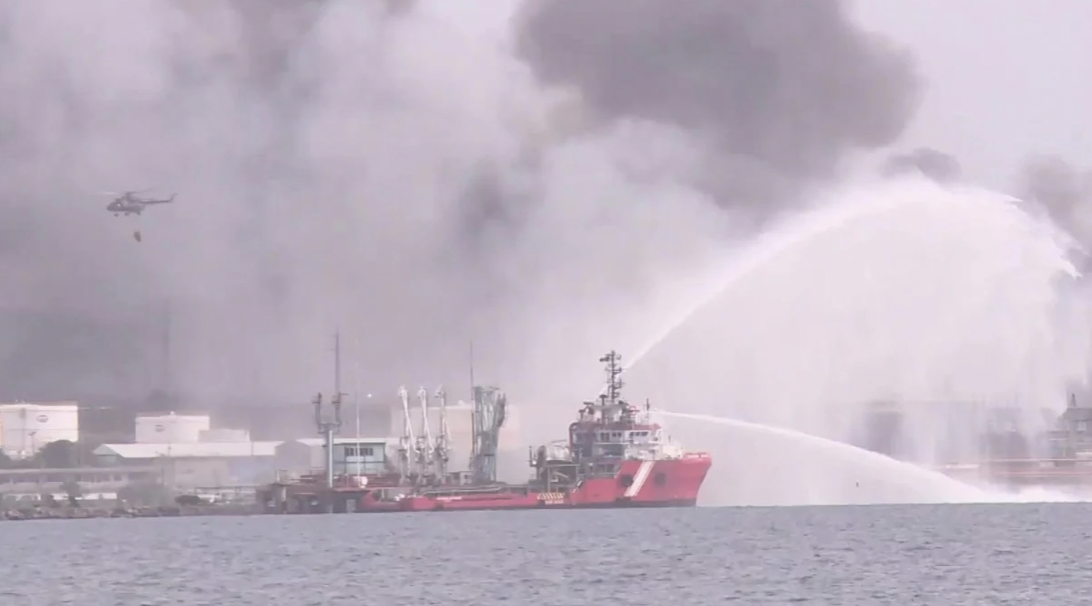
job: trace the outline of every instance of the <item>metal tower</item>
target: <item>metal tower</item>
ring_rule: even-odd
[[[499,434],[505,420],[507,401],[506,394],[496,387],[487,387],[473,386],[473,421],[472,432],[473,440],[470,467],[472,478],[475,483],[490,483],[496,481],[496,459],[499,442]]]
[[[417,438],[416,451],[417,456],[416,467],[419,481],[423,481],[432,473],[433,454],[434,444],[429,420],[428,391],[423,387],[419,387],[417,394],[419,406],[420,422]]]
[[[446,480],[448,472],[448,464],[450,457],[450,436],[447,415],[447,409],[446,394],[442,386],[436,390],[435,396],[439,403],[439,434],[436,436],[434,444],[434,456],[433,456],[435,475],[442,481]]]
[[[402,435],[399,441],[399,467],[401,484],[404,484],[417,475],[416,464],[418,457],[416,450],[417,446],[414,429],[408,391],[403,385],[399,390],[399,394],[402,406]]]

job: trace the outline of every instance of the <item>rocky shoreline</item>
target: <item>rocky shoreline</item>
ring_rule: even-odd
[[[209,516],[240,516],[257,515],[262,513],[261,507],[256,504],[230,505],[216,505],[142,507],[136,508],[116,508],[112,509],[72,507],[56,508],[30,508],[0,511],[0,521],[59,520],[117,518],[143,518]]]

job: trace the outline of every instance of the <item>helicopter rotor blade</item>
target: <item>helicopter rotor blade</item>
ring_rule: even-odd
[[[153,190],[150,189],[142,189],[138,190],[116,191],[102,191],[97,193],[104,195],[122,196],[127,195],[143,193],[148,192]]]

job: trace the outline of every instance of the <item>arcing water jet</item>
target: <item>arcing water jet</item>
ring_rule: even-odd
[[[679,419],[712,423],[723,427],[763,436],[804,448],[807,452],[797,453],[801,456],[822,455],[825,464],[850,466],[842,477],[847,482],[841,486],[833,485],[830,488],[849,494],[850,489],[864,493],[849,501],[882,499],[876,488],[886,491],[895,488],[919,502],[986,502],[990,500],[988,493],[933,471],[848,444],[790,429],[722,417],[657,410],[658,414]]]
[[[674,412],[656,409],[655,413],[666,417],[709,423],[750,434],[765,436],[789,445],[795,455],[803,457],[822,454],[823,465],[844,464],[840,474],[841,486],[836,482],[827,485],[827,498],[840,502],[869,503],[889,500],[892,495],[901,502],[940,503],[1074,502],[1078,499],[1051,490],[1031,489],[1018,492],[1008,492],[969,485],[938,472],[845,443],[786,428],[715,416]]]
[[[1075,283],[1076,272],[1069,258],[1071,242],[1051,226],[1027,214],[1012,198],[972,188],[947,188],[922,180],[909,179],[838,194],[836,202],[769,231],[734,257],[705,290],[710,294],[683,312],[629,362],[631,387],[674,409],[686,402],[686,413],[725,416],[786,427],[844,442],[857,438],[865,405],[878,399],[901,403],[915,461],[944,462],[955,451],[974,452],[983,427],[955,434],[946,414],[954,403],[971,402],[987,409],[1009,407],[1026,430],[1044,422],[1043,409],[1061,410],[1069,387],[1082,381],[1092,364],[1086,307],[1063,286]],[[753,457],[728,445],[709,449],[723,457]],[[710,480],[732,483],[718,464]],[[799,478],[783,478],[789,492]]]

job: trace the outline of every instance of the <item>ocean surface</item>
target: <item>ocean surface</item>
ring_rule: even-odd
[[[561,511],[36,521],[0,523],[0,604],[16,606],[153,606],[248,606],[547,605],[701,606],[717,604],[944,605],[1073,605],[1092,602],[1092,505],[1080,504],[1008,505],[880,506],[793,508],[705,508],[666,510]]]

